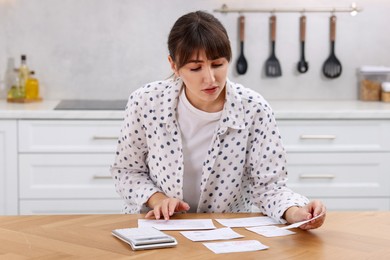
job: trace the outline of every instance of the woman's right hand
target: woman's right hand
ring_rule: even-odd
[[[151,218],[160,219],[162,216],[165,220],[169,220],[170,216],[171,216],[176,212],[186,211],[190,209],[189,205],[185,202],[181,200],[174,198],[167,197],[164,193],[157,192],[150,197],[147,203],[149,207],[153,209],[148,212],[145,216],[145,218]]]

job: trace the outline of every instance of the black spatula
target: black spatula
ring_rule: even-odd
[[[267,77],[278,77],[282,75],[282,72],[280,63],[275,54],[275,48],[276,28],[276,17],[277,16],[273,15],[270,17],[271,43],[271,56],[266,60],[265,67],[265,73]]]
[[[342,66],[340,62],[337,58],[335,54],[335,44],[336,24],[336,16],[332,15],[330,18],[330,35],[331,51],[330,55],[324,63],[323,66],[323,73],[325,77],[333,79],[338,77],[341,75],[342,71]]]

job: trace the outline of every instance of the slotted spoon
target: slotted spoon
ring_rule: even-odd
[[[248,66],[247,61],[244,55],[244,45],[245,25],[245,18],[244,16],[240,16],[239,19],[239,23],[240,43],[240,54],[236,64],[236,69],[238,74],[242,75],[246,73]]]
[[[309,67],[308,63],[305,59],[305,44],[306,26],[306,16],[302,15],[300,18],[300,32],[301,50],[301,57],[299,61],[297,66],[297,70],[301,73],[305,73],[307,72]]]
[[[340,62],[337,58],[335,54],[335,45],[336,25],[336,16],[332,15],[330,18],[330,35],[331,51],[330,55],[324,63],[323,66],[323,73],[325,77],[332,79],[336,78],[340,76],[342,72],[342,66]]]
[[[278,77],[282,75],[282,72],[280,63],[275,54],[275,48],[276,28],[276,16],[272,15],[270,18],[271,39],[271,56],[266,60],[265,67],[265,73],[267,77]]]

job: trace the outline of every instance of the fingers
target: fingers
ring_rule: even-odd
[[[176,212],[185,211],[189,210],[190,208],[189,204],[185,202],[181,201],[180,201],[175,210]]]
[[[156,220],[161,218],[161,217],[167,220],[176,212],[189,210],[189,206],[187,203],[177,199],[173,198],[168,198],[161,201],[161,202],[154,206],[153,210],[149,211],[145,216],[145,218],[155,218]]]
[[[153,218],[154,216],[154,210],[150,210],[145,216],[145,218],[149,219],[147,218]]]
[[[325,220],[326,215],[325,214],[323,215],[319,218],[312,221],[301,226],[300,227],[301,229],[306,230],[320,228],[318,227],[322,226]]]
[[[315,200],[313,201],[312,201],[304,207],[311,214],[313,218],[322,214],[322,216],[301,226],[300,228],[305,230],[314,229],[320,227],[324,223],[326,216],[326,207],[321,201]]]
[[[312,213],[313,217],[314,217],[326,212],[326,209],[322,202],[318,200],[313,200],[307,205],[308,209],[308,211]]]
[[[162,202],[162,204],[161,211],[165,220],[169,220],[170,216],[172,216],[176,207],[178,200],[172,199],[167,199]]]
[[[310,219],[312,216],[307,208],[303,207],[301,208],[297,208],[294,212],[293,210],[292,217],[292,221],[291,223],[299,222],[301,221]]]

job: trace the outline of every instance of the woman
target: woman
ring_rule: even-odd
[[[153,82],[135,91],[129,99],[118,145],[115,162],[111,168],[117,191],[125,201],[124,213],[148,212],[146,218],[167,219],[176,212],[250,212],[253,206],[257,206],[261,212],[283,223],[294,223],[325,213],[325,206],[319,201],[309,202],[307,198],[292,191],[286,187],[287,175],[285,153],[271,108],[261,95],[227,79],[228,68],[231,60],[231,50],[229,38],[223,25],[213,16],[200,10],[182,16],[175,23],[168,37],[169,62],[175,76],[168,80]],[[325,219],[325,215],[302,226],[303,230],[320,227]]]

